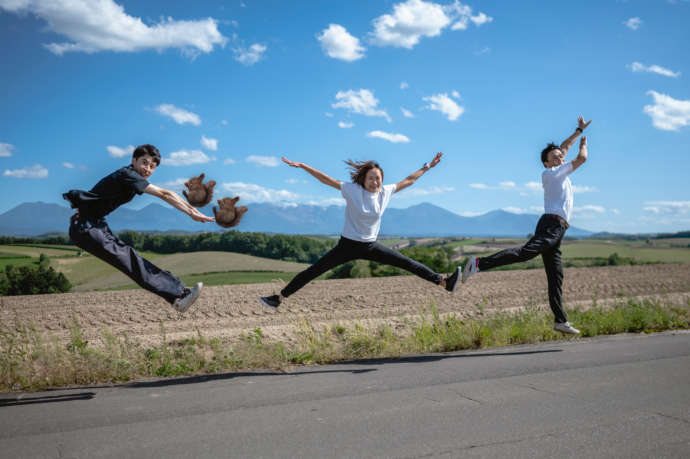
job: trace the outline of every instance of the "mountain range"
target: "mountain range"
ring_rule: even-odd
[[[514,214],[499,209],[474,217],[461,216],[429,203],[422,203],[405,209],[387,208],[382,220],[381,235],[410,236],[461,236],[496,237],[524,237],[534,231],[539,215],[531,214]],[[282,206],[264,203],[253,203],[236,230],[290,234],[316,234],[323,235],[340,234],[344,221],[344,207],[335,205],[326,207],[307,205]],[[113,231],[131,230],[140,231],[175,232],[220,231],[224,229],[214,224],[200,224],[175,209],[154,203],[140,209],[119,208],[106,218]],[[36,236],[48,233],[67,231],[70,217],[74,211],[65,206],[49,203],[23,203],[0,215],[0,235],[11,236]],[[572,226],[566,234],[572,237],[587,237],[594,233]],[[207,215],[213,215],[212,205],[200,210]]]

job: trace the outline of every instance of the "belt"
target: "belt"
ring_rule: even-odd
[[[544,214],[546,215],[553,219],[557,220],[560,222],[565,226],[566,230],[569,228],[569,224],[565,219],[558,215],[554,214]]]

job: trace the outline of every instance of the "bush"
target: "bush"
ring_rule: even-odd
[[[52,293],[65,293],[70,291],[72,286],[68,279],[63,274],[56,271],[45,262],[36,266],[23,266],[16,268],[11,265],[6,266],[4,272],[0,273],[0,294],[5,295],[22,295]]]

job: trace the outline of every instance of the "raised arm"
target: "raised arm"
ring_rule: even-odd
[[[561,143],[560,148],[564,156],[566,155],[568,150],[572,145],[577,138],[592,121],[585,122],[582,116],[578,116],[578,126],[573,134],[571,135],[565,140]]]
[[[189,204],[176,193],[172,191],[150,184],[142,192],[158,197],[179,210],[190,216],[193,220],[201,222],[211,222],[215,221],[215,218],[204,215],[195,208]]]
[[[440,161],[442,156],[442,152],[438,152],[430,163],[426,163],[419,169],[401,181],[396,184],[396,188],[395,192],[398,192],[410,186],[427,171],[431,168],[436,166]]]
[[[313,176],[322,183],[326,185],[330,186],[339,190],[341,189],[341,182],[332,178],[320,171],[309,166],[304,163],[291,161],[284,157],[282,157],[283,162],[293,167],[299,168],[303,169]]]
[[[587,144],[587,140],[586,136],[582,136],[580,140],[580,147],[578,155],[572,162],[573,171],[582,165],[587,159],[588,155]]]

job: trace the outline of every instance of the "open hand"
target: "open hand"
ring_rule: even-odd
[[[290,161],[285,157],[281,157],[282,161],[292,167],[301,168],[304,166],[304,163]]]
[[[586,122],[585,122],[583,117],[579,115],[578,120],[578,127],[582,130],[584,130],[591,122],[591,120]]]
[[[194,209],[191,215],[190,216],[193,220],[204,223],[207,222],[214,222],[215,218],[214,217],[210,217],[203,214],[195,209]]]

